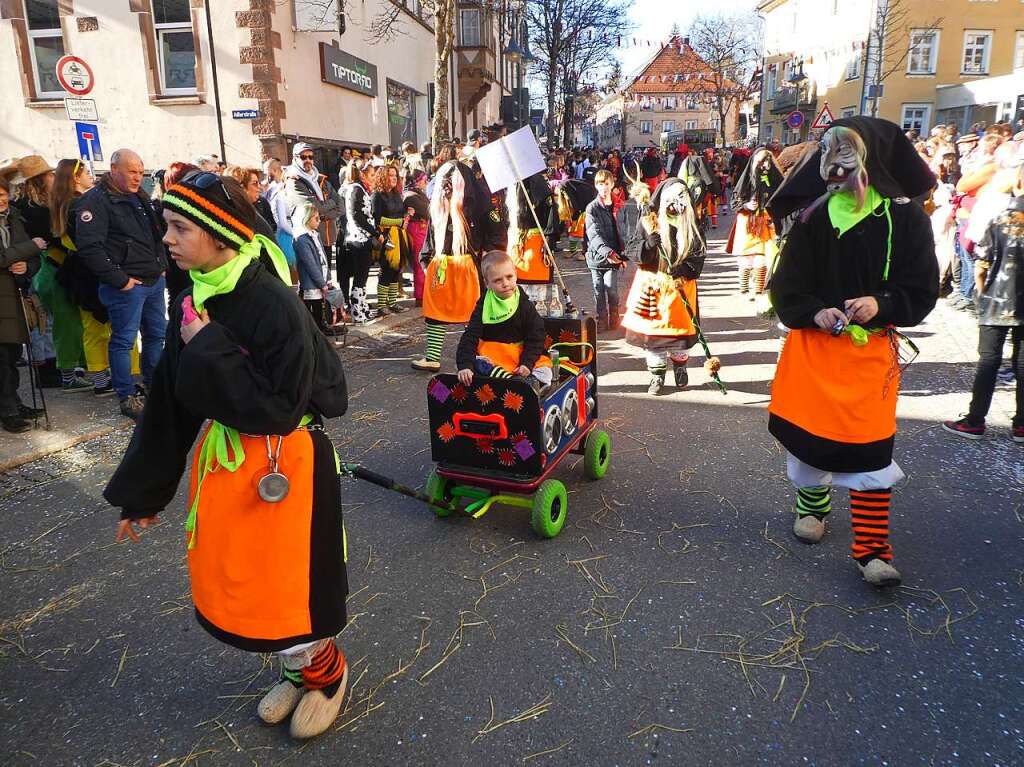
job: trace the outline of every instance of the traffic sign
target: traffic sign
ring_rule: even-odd
[[[99,120],[96,106],[96,102],[92,99],[70,98],[65,98],[64,103],[69,120],[76,121],[95,122]]]
[[[60,58],[55,67],[58,80],[62,87],[68,92],[76,96],[86,96],[94,87],[94,76],[92,70],[84,60],[76,56],[66,55]]]
[[[256,109],[243,109],[239,110],[232,110],[232,119],[254,119],[259,117],[259,111]]]
[[[834,118],[826,102],[816,117],[810,128],[816,130],[820,130],[827,129],[834,120]]]
[[[90,162],[103,160],[102,148],[100,144],[100,137],[97,124],[85,122],[75,122],[75,128],[79,149],[79,155],[82,159]]]
[[[786,122],[789,127],[793,129],[797,129],[801,127],[805,120],[803,113],[799,111],[792,111],[787,115]]]

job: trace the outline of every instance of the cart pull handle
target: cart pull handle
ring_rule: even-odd
[[[549,347],[548,351],[564,348],[579,348],[585,352],[589,352],[589,355],[581,355],[583,361],[575,362],[571,359],[563,360],[563,362],[567,361],[579,366],[584,366],[588,365],[593,361],[594,355],[594,348],[593,344],[586,342],[558,342]]]
[[[458,506],[454,502],[432,499],[424,493],[399,483],[393,479],[377,473],[359,464],[339,463],[339,470],[341,474],[361,479],[383,488],[423,502],[435,507],[439,507],[452,512],[458,511]]]
[[[505,439],[508,435],[507,423],[503,414],[499,413],[484,415],[469,413],[455,413],[453,420],[456,436],[466,437],[475,440],[486,440]]]

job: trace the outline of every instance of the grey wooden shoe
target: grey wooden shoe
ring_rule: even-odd
[[[874,586],[879,587],[898,586],[901,582],[901,575],[897,569],[889,563],[879,558],[870,559],[865,566],[858,562],[858,566],[865,581]]]
[[[268,725],[275,725],[284,721],[296,708],[305,692],[305,687],[297,686],[287,679],[282,679],[267,692],[259,702],[257,712],[261,720]]]
[[[314,737],[322,733],[330,727],[337,717],[345,696],[349,674],[349,669],[346,663],[345,671],[338,687],[333,696],[328,697],[323,690],[310,690],[301,699],[292,717],[290,725],[290,733],[293,738],[300,739],[306,739]]]
[[[802,542],[808,544],[816,544],[821,540],[825,532],[825,522],[812,515],[802,516],[797,515],[793,528],[793,533],[796,538]]]

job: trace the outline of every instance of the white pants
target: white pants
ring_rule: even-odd
[[[766,260],[764,254],[757,254],[753,255],[742,255],[737,257],[740,270],[766,267]]]
[[[890,488],[907,476],[894,460],[884,469],[868,472],[846,473],[834,473],[812,467],[786,451],[788,477],[795,487],[837,486],[859,491]]]

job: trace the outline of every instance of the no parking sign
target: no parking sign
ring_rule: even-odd
[[[803,113],[799,111],[792,111],[787,115],[786,124],[792,129],[799,129],[805,121]]]

